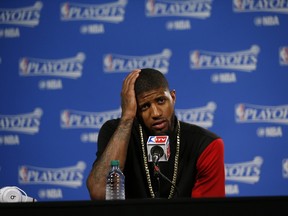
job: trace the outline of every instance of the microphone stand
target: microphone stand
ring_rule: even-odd
[[[154,166],[154,175],[156,176],[158,183],[158,192],[156,193],[155,194],[158,199],[160,196],[160,176],[164,179],[168,181],[175,189],[177,194],[179,194],[179,192],[177,186],[169,179],[161,172],[159,167],[158,164],[158,160],[157,162],[153,162]]]
[[[159,172],[160,174],[160,169],[158,165],[159,160],[164,154],[164,152],[162,148],[158,146],[155,146],[151,148],[152,162],[153,160],[154,170],[154,175],[156,178],[158,183],[158,187],[157,190],[158,188],[157,194],[155,191],[155,195],[157,198],[161,197],[160,194],[161,193],[160,186],[160,177]]]
[[[160,196],[160,190],[161,192],[160,188],[160,184],[161,186],[160,181],[160,169],[158,165],[158,161],[157,163],[154,163],[154,177],[155,175],[158,183],[158,190],[155,194],[156,198],[159,198]]]
[[[156,194],[155,192],[155,195],[158,199],[160,196],[160,176],[164,179],[168,181],[175,189],[177,194],[178,194],[178,190],[175,184],[172,182],[161,172],[159,167],[158,164],[159,159],[164,155],[164,152],[162,148],[158,146],[153,146],[151,150],[152,159],[154,167],[154,174],[156,177],[158,184],[158,190]]]

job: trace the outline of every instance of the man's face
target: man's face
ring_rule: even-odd
[[[160,88],[149,91],[145,92],[137,96],[138,108],[138,114],[147,128],[148,128],[153,135],[163,134],[167,134],[173,130],[174,122],[174,108],[176,97],[175,90],[170,91],[167,89]]]

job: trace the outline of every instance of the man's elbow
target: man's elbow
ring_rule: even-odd
[[[86,186],[88,190],[89,194],[91,200],[105,200],[105,188],[101,187],[100,188],[96,182],[95,182],[91,176],[89,176],[86,181]]]

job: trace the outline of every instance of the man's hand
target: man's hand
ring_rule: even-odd
[[[136,117],[137,108],[137,104],[135,92],[134,87],[135,82],[141,70],[140,69],[136,69],[127,75],[123,82],[121,94],[121,100],[122,116],[121,118],[126,120],[130,119],[134,119],[135,115]]]

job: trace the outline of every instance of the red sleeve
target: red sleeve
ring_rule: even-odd
[[[192,198],[209,197],[225,197],[225,178],[224,149],[224,145],[223,140],[219,138],[213,141],[202,153],[199,158],[197,162],[197,172],[196,181],[193,189],[191,194]]]

